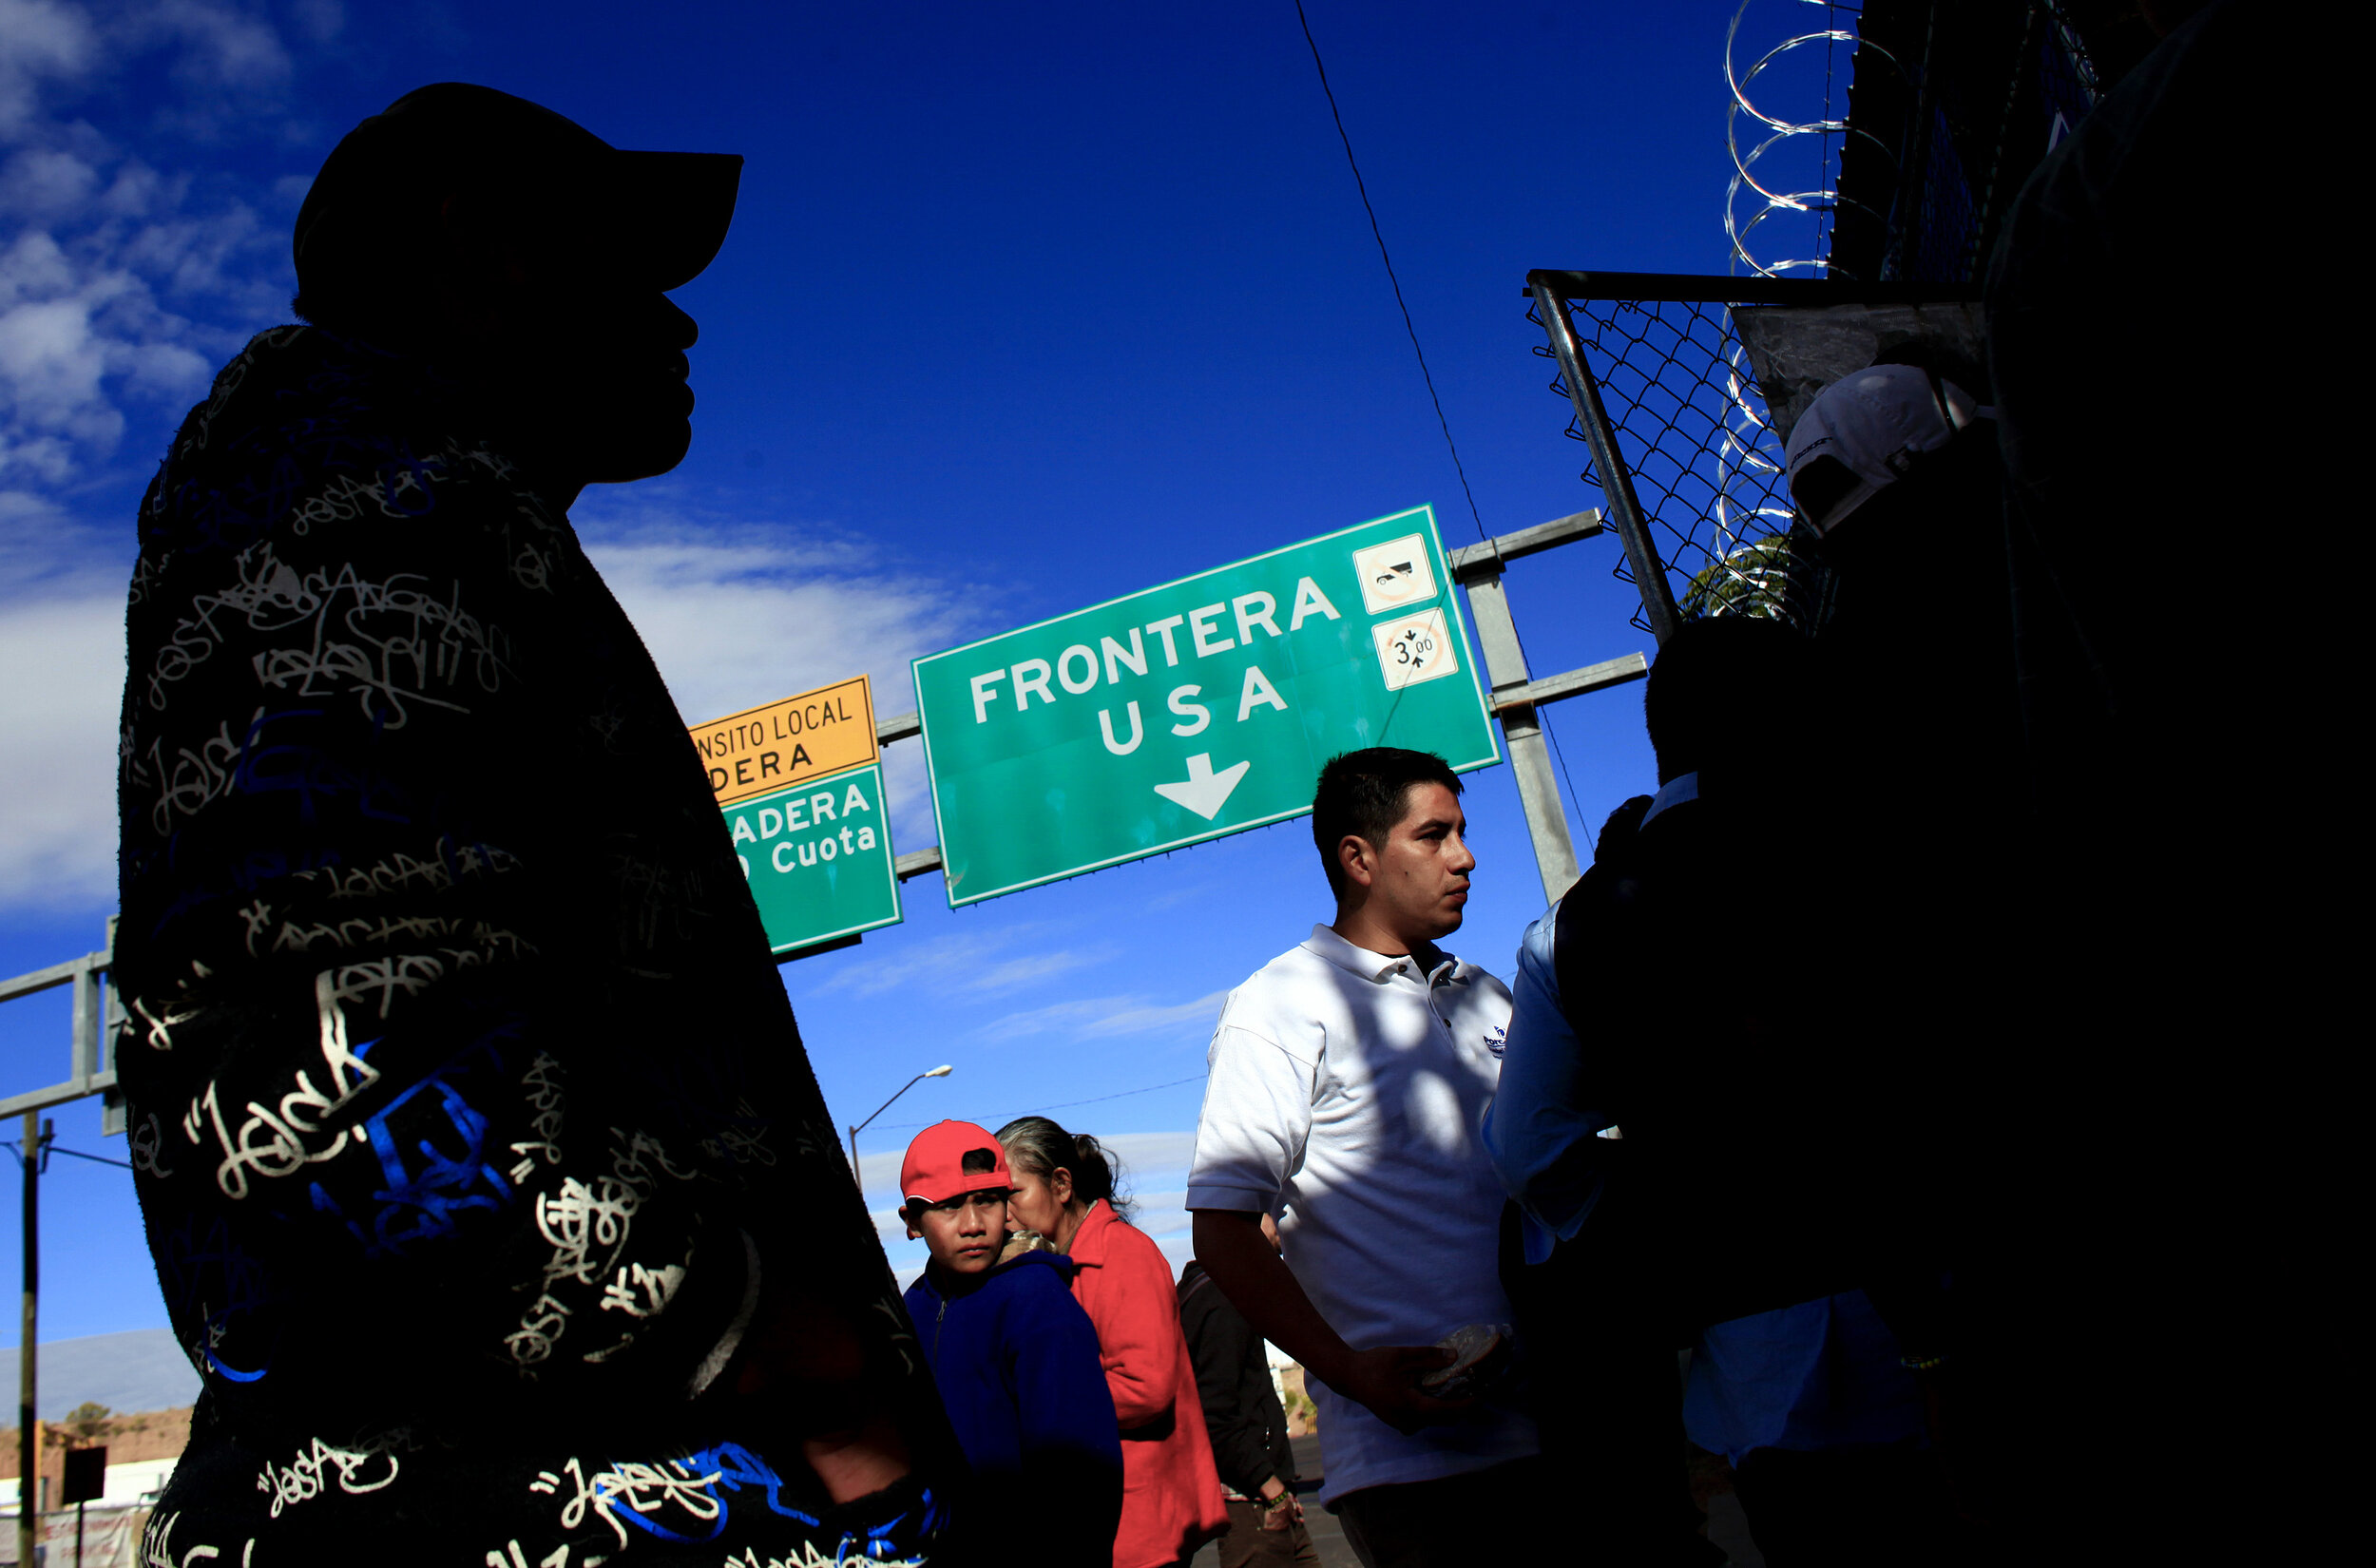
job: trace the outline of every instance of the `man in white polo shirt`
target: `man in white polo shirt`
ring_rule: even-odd
[[[1536,1429],[1497,1386],[1477,1397],[1435,1398],[1420,1382],[1454,1360],[1435,1345],[1465,1326],[1507,1324],[1511,1312],[1497,1273],[1497,1239],[1504,1194],[1477,1135],[1480,1117],[1494,1093],[1512,997],[1499,980],[1434,946],[1461,925],[1474,859],[1465,842],[1458,776],[1431,754],[1379,747],[1336,757],[1322,772],[1313,809],[1313,834],[1336,901],[1336,916],[1231,993],[1208,1053],[1211,1071],[1187,1192],[1198,1261],[1258,1331],[1300,1361],[1313,1380],[1327,1472],[1322,1496],[1369,1568],[1471,1561],[1482,1545],[1507,1560],[1526,1560],[1540,1510]],[[1263,1213],[1279,1215],[1283,1262],[1258,1230]]]

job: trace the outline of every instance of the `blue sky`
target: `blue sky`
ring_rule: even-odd
[[[354,122],[427,81],[474,80],[548,104],[620,145],[739,151],[749,159],[737,222],[718,263],[677,296],[700,322],[693,455],[665,480],[590,491],[573,514],[693,721],[866,671],[884,714],[907,710],[910,658],[1421,503],[1433,502],[1448,545],[1477,537],[1289,0],[1192,7],[507,3],[343,6],[332,0],[0,0],[0,974],[96,947],[113,897],[113,730],[133,505],[181,414],[246,335],[285,318],[288,224],[319,160]],[[1725,271],[1725,30],[1734,5],[1306,3],[1487,530],[1508,531],[1594,505],[1519,288],[1530,266]],[[950,914],[935,878],[907,885],[908,923],[784,971],[830,1105],[846,1123],[929,1065],[957,1071],[919,1086],[867,1135],[869,1200],[885,1209],[910,1123],[1053,1108],[1071,1126],[1120,1137],[1156,1233],[1183,1244],[1178,1198],[1206,1039],[1224,992],[1330,913],[1306,826],[1301,821]],[[125,1173],[60,1158],[45,1185],[45,1339],[163,1325]],[[1511,598],[1538,676],[1647,648],[1608,535],[1514,566]],[[1502,973],[1542,897],[1506,767],[1470,775],[1478,890],[1454,948]],[[1634,685],[1552,709],[1580,835],[1653,778]],[[65,1076],[64,995],[0,1006],[0,1087],[11,1092]],[[899,848],[934,841],[916,742],[889,753]],[[124,1158],[86,1104],[58,1112],[61,1142]],[[1774,39],[1805,6],[1754,0],[1743,31]],[[18,1246],[9,1200],[0,1258]]]

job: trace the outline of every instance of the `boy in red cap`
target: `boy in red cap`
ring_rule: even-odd
[[[901,1170],[902,1214],[910,1238],[923,1238],[930,1254],[927,1269],[905,1297],[957,1435],[987,1495],[1013,1503],[1033,1561],[1077,1568],[1107,1568],[1121,1514],[1122,1471],[1117,1422],[1094,1329],[1068,1289],[1069,1258],[1039,1250],[999,1262],[1007,1235],[1006,1201],[1012,1183],[1005,1153],[994,1136],[975,1124],[947,1119],[920,1133],[908,1149]]]

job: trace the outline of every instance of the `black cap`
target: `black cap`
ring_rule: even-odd
[[[664,291],[683,285],[705,268],[722,245],[735,207],[743,158],[733,154],[637,151],[618,149],[562,115],[518,97],[470,84],[446,83],[414,89],[348,133],[327,158],[298,213],[292,248],[300,285],[354,269],[373,270],[425,227],[429,204],[459,190],[493,200],[602,249]]]

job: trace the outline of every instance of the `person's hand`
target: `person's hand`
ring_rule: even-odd
[[[1274,1478],[1255,1500],[1263,1511],[1260,1529],[1266,1532],[1284,1532],[1293,1523],[1301,1521],[1303,1515],[1300,1500],[1282,1482]],[[1280,1489],[1274,1494],[1266,1489],[1273,1484]]]
[[[1454,1353],[1436,1346],[1421,1347],[1391,1347],[1353,1352],[1338,1376],[1323,1379],[1337,1392],[1364,1406],[1407,1436],[1428,1425],[1455,1421],[1476,1404],[1473,1398],[1447,1400],[1433,1397],[1417,1386],[1420,1377],[1452,1364]]]

